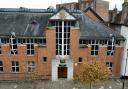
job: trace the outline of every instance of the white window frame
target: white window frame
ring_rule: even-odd
[[[13,55],[17,54],[17,48],[14,48],[14,44],[15,45],[17,46],[17,42],[16,38],[12,35],[11,34],[10,42],[11,50],[11,54],[15,54]],[[13,40],[16,40],[16,43],[13,43]]]
[[[98,54],[99,48],[99,40],[92,40],[91,42],[91,54],[92,56],[96,56],[99,55],[95,53],[97,52]],[[98,49],[96,49],[96,46],[98,46]],[[93,45],[94,47],[94,49],[92,49]],[[92,53],[93,51],[93,55]]]
[[[114,42],[114,37],[112,37],[112,39],[108,41],[108,48],[109,47],[111,47],[111,51],[110,49],[109,51],[107,47],[107,55],[109,56],[113,56],[114,54],[114,47],[115,49]],[[110,41],[111,43],[110,45],[109,43]]]
[[[28,73],[32,73],[35,72],[35,66],[36,68],[35,61],[28,61],[27,64],[27,71]],[[30,68],[30,72],[29,70]]]
[[[26,40],[27,52],[27,55],[34,55],[35,54],[35,50],[34,43],[31,43],[31,39],[27,39]],[[30,48],[28,48],[29,45]],[[33,49],[32,47],[33,45]],[[29,54],[28,52],[29,50]],[[28,40],[28,43],[27,41]],[[33,51],[33,52],[32,53],[32,51]]]
[[[1,69],[2,67],[3,71],[1,71],[0,72],[1,73],[4,71],[3,66],[3,61],[1,61],[0,62],[2,62],[2,66],[1,64],[0,67]]]
[[[68,43],[68,39],[70,42],[70,32],[68,32],[69,28],[67,27],[71,27],[71,22],[69,21],[61,21],[61,27],[62,31],[61,32],[59,31],[59,27],[60,27],[59,21],[56,21],[55,27],[58,27],[58,31],[55,32],[59,34],[56,36],[56,40],[58,40],[58,43],[56,43],[58,48],[58,49],[55,50],[59,52],[58,53],[57,55],[61,55],[62,56],[66,55],[70,55],[70,43]],[[59,39],[61,39],[61,44],[59,43]],[[59,35],[61,33],[62,35],[60,38]],[[66,37],[64,37],[64,34],[66,34]],[[66,43],[64,43],[64,40],[66,40]],[[63,24],[66,23],[66,25]],[[66,53],[63,52],[66,51]],[[69,34],[69,38],[68,36]],[[68,47],[69,45],[69,49]],[[65,28],[67,29],[64,29]],[[67,31],[64,31],[65,30]],[[64,48],[65,47],[67,48]],[[60,48],[61,48],[61,49],[60,50]],[[61,53],[60,54],[60,52],[61,52]]]
[[[20,70],[19,69],[19,62],[17,61],[13,61],[10,63],[12,63],[11,66],[13,74],[14,73],[18,73]],[[13,62],[14,62],[14,66],[13,63]],[[14,72],[13,70],[14,67]],[[18,72],[17,70],[18,67]],[[17,63],[18,65],[16,65]]]

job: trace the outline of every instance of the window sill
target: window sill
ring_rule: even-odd
[[[27,74],[34,74],[36,72],[27,72]]]
[[[45,64],[48,62],[41,62]]]
[[[1,71],[0,74],[3,74],[5,72]]]
[[[46,44],[44,45],[39,44],[38,47],[43,47],[41,48],[46,47]]]
[[[13,74],[20,74],[20,72],[10,72]]]
[[[17,54],[11,54],[9,55],[15,56],[19,55]]]
[[[93,57],[98,57],[100,55],[90,55]]]
[[[27,56],[36,56],[34,55],[28,55],[27,53]]]

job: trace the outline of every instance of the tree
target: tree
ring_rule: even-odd
[[[98,80],[104,80],[108,78],[110,73],[109,69],[107,68],[105,63],[101,61],[94,60],[94,61],[89,62],[91,61],[86,61],[80,65],[78,72],[74,79],[83,83],[90,83],[90,89],[92,88],[92,82],[94,82]]]

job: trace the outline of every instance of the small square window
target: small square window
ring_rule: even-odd
[[[81,57],[79,57],[78,61],[79,63],[83,62],[83,58]]]
[[[106,65],[111,72],[112,72],[113,63],[111,62],[106,62]]]
[[[47,57],[43,57],[43,62],[47,62]]]

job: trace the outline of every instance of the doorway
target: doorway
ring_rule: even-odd
[[[58,67],[58,78],[67,78],[67,67]]]

